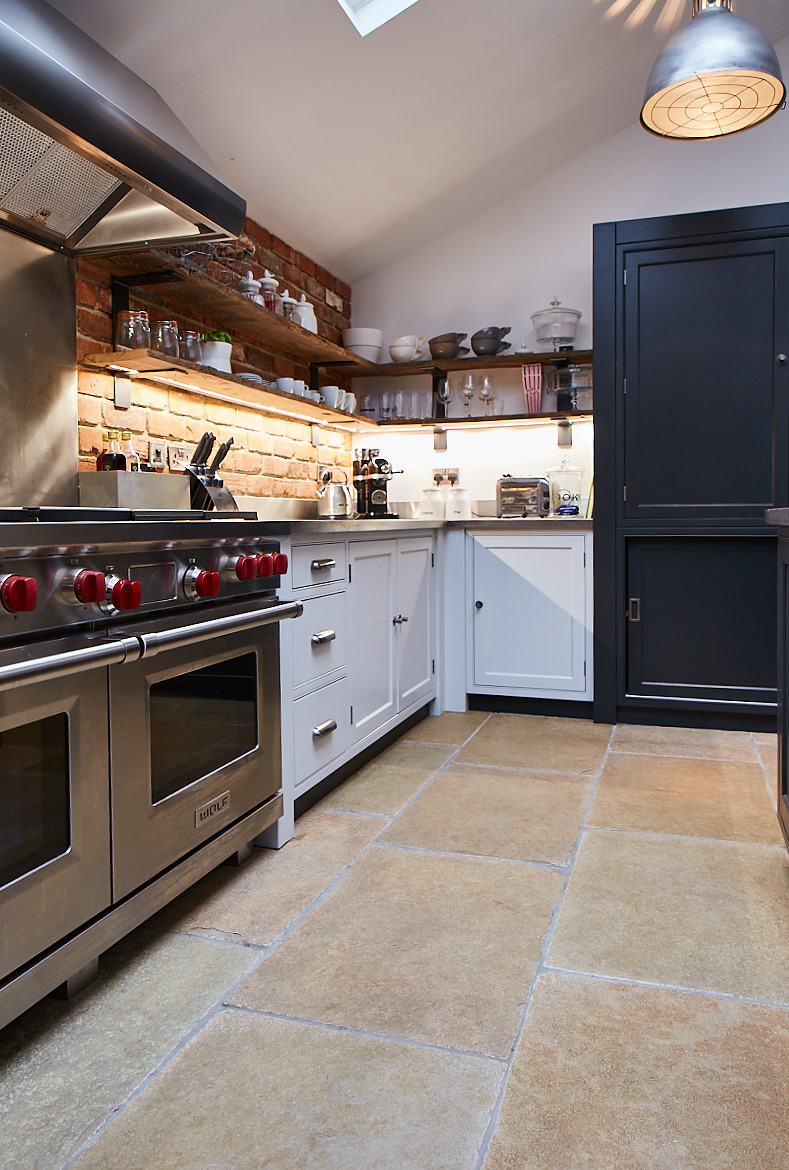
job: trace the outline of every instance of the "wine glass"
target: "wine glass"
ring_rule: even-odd
[[[470,405],[475,393],[474,379],[472,374],[467,374],[462,378],[461,385],[461,394],[465,403],[466,417],[470,417]]]
[[[485,416],[487,417],[492,406],[495,395],[495,391],[492,378],[486,375],[482,381],[482,385],[480,390],[479,397],[484,404],[485,412]]]
[[[449,405],[452,399],[453,391],[450,381],[449,374],[438,383],[436,390],[436,401],[444,406],[444,416],[449,417]]]

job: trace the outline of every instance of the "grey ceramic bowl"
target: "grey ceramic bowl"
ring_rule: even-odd
[[[446,333],[432,338],[429,344],[435,343],[455,342],[459,345],[467,337],[467,333]]]
[[[472,335],[472,344],[475,339],[493,339],[500,340],[507,336],[511,331],[511,327],[488,327],[478,331]]]
[[[471,346],[474,352],[478,356],[494,356],[499,352],[502,347],[502,343],[498,337],[478,337],[475,335],[471,340]],[[508,343],[503,344],[508,345]]]

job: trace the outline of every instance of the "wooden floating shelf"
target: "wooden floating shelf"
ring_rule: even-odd
[[[249,407],[263,413],[353,431],[377,430],[378,424],[374,420],[340,411],[280,390],[275,387],[257,383],[182,359],[176,359],[148,349],[134,349],[87,355],[82,361],[87,368],[109,372],[125,372],[133,379],[151,382],[198,394],[231,404]]]
[[[161,290],[170,302],[186,313],[193,312],[197,308],[210,312],[218,327],[258,343],[261,347],[305,363],[328,367],[341,366],[371,375],[377,372],[377,366],[348,352],[340,346],[302,328],[284,317],[274,313],[246,297],[235,289],[216,280],[186,260],[162,249],[150,249],[143,252],[117,253],[101,258],[109,263],[115,276],[134,288],[134,276],[147,276],[154,273],[172,274],[173,279],[165,283],[144,286]]]
[[[553,366],[557,364],[591,364],[593,360],[592,351],[573,351],[507,354],[495,357],[482,357],[472,356],[447,360],[427,360],[405,363],[388,363],[375,366],[365,362],[365,370],[353,369],[341,370],[347,377],[432,375],[465,370],[489,370],[519,368],[525,365],[538,364],[545,366]]]
[[[465,425],[478,426],[482,424],[494,426],[511,422],[544,422],[568,420],[589,421],[594,417],[591,411],[572,411],[568,412],[547,412],[536,414],[521,414],[494,416],[480,416],[421,419],[406,419],[390,420],[378,423],[379,428],[384,429],[390,427],[415,427],[426,426],[439,427]]]

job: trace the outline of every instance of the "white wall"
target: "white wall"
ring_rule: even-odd
[[[413,431],[396,428],[382,430],[376,434],[375,441],[382,453],[396,468],[405,471],[391,481],[389,497],[392,502],[419,501],[424,488],[431,487],[433,470],[440,468],[458,468],[460,475],[460,485],[468,490],[472,501],[495,501],[497,478],[507,473],[517,476],[545,475],[552,468],[560,466],[564,455],[568,455],[570,464],[583,470],[581,511],[585,510],[592,474],[593,427],[591,421],[577,420],[572,425],[572,448],[559,448],[557,425],[551,421],[485,429],[447,428],[447,451],[435,451],[433,429]]]
[[[451,330],[472,332],[488,325],[512,325],[513,349],[525,340],[530,348],[535,342],[529,315],[547,306],[554,295],[583,313],[576,345],[582,349],[591,346],[592,227],[593,223],[789,200],[789,112],[781,111],[763,126],[725,140],[696,143],[662,141],[648,134],[634,120],[634,125],[468,221],[462,228],[440,235],[428,246],[408,254],[352,287],[353,325],[383,328],[386,344],[396,336],[413,333],[431,336]],[[789,73],[789,37],[776,46],[785,75]]]

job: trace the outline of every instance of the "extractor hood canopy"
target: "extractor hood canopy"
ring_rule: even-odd
[[[247,205],[211,172],[211,165],[189,133],[155,91],[44,0],[3,0],[0,16],[0,224],[69,255],[85,255],[186,242],[195,238],[224,239],[241,234]]]

